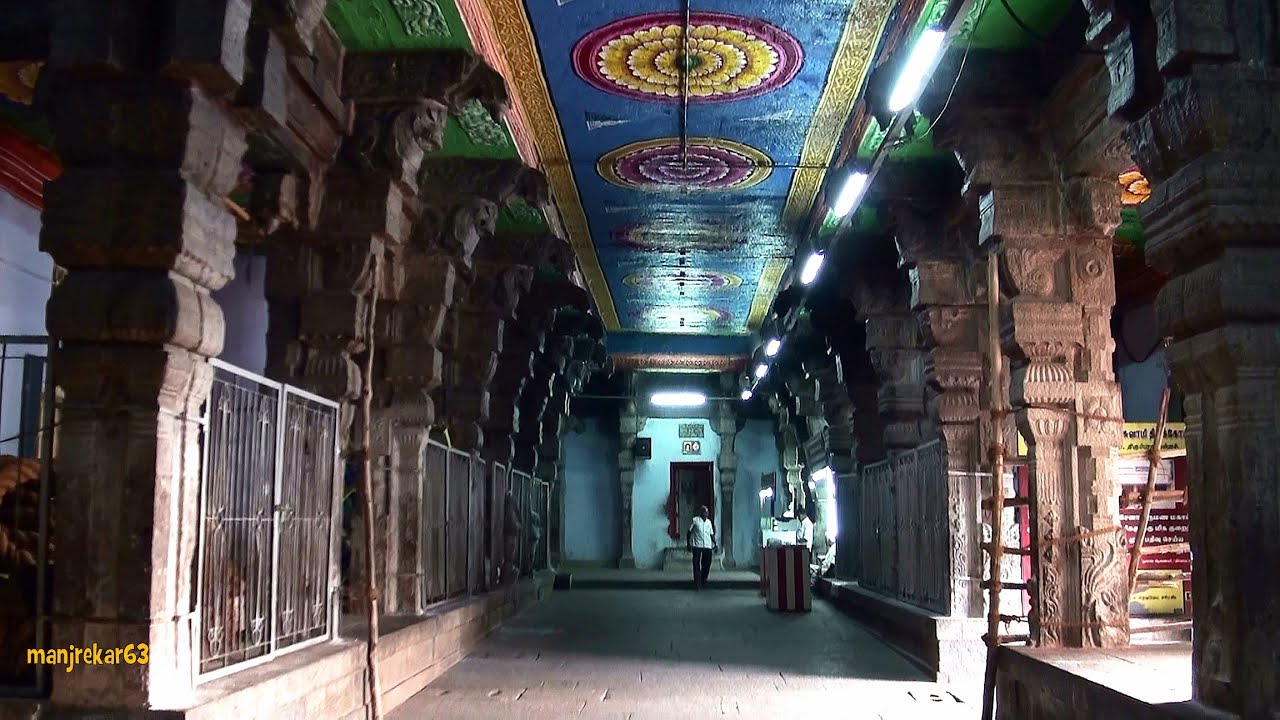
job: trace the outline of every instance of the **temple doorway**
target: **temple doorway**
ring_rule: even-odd
[[[675,502],[669,504],[670,520],[674,539],[683,540],[684,535],[701,505],[707,505],[711,519],[715,520],[715,504],[713,462],[672,462],[670,466],[671,494]]]

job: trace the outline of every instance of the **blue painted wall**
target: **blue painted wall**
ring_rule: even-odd
[[[759,567],[759,521],[761,517],[761,504],[759,496],[761,475],[768,473],[776,473],[781,477],[780,457],[777,450],[772,422],[763,420],[748,420],[736,435],[734,449],[737,461],[737,480],[734,493],[734,552],[738,567]]]
[[[683,547],[684,539],[672,540],[667,532],[668,524],[666,505],[670,491],[670,462],[709,462],[713,463],[715,504],[714,521],[717,528],[721,527],[721,505],[717,457],[720,449],[720,437],[713,430],[708,420],[700,418],[650,418],[638,437],[652,437],[652,456],[649,460],[636,459],[632,500],[632,550],[637,568],[661,569],[666,547]],[[700,455],[682,455],[679,425],[683,423],[701,423],[704,427]]]
[[[265,283],[266,265],[265,258],[238,251],[234,259],[235,276],[223,288],[211,294],[222,308],[226,325],[226,333],[223,350],[219,356],[221,360],[259,374],[265,374],[268,307],[265,295]]]
[[[45,308],[51,291],[53,266],[52,258],[39,250],[40,212],[0,189],[0,335],[46,335]],[[0,390],[0,440],[19,434],[22,378],[22,364],[20,360],[5,360],[4,386]],[[40,346],[12,346],[6,354],[20,357],[27,354],[47,356],[47,348]],[[0,453],[15,454],[19,448],[17,441],[0,444]]]
[[[563,436],[564,470],[565,557],[567,561],[611,565],[618,559],[621,528],[617,512],[621,505],[617,457],[619,450],[617,432],[605,433],[598,418],[583,419],[582,432],[569,431]]]

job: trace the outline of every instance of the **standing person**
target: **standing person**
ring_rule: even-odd
[[[700,590],[708,579],[713,553],[717,548],[713,523],[709,518],[709,509],[704,505],[698,508],[698,516],[694,518],[686,535],[687,547],[693,555],[693,570],[695,590]]]

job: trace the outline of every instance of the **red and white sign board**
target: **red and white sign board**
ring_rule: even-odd
[[[810,549],[803,546],[775,546],[763,548],[762,575],[767,582],[766,603],[769,610],[796,612],[811,612]]]

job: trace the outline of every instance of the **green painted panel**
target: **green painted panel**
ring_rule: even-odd
[[[496,223],[497,232],[544,233],[549,231],[549,227],[541,211],[528,204],[521,198],[515,198],[499,213]]]
[[[1039,39],[1030,35],[1016,23],[1000,0],[986,0],[987,6],[976,28],[970,37],[970,47],[982,49],[1010,49],[1034,47],[1040,43]],[[1009,5],[1020,19],[1041,37],[1047,36],[1064,17],[1077,0],[1008,0]]]
[[[1139,251],[1145,247],[1145,233],[1142,225],[1138,208],[1134,207],[1123,207],[1120,214],[1121,222],[1114,232],[1114,238],[1116,242],[1136,247]]]
[[[505,127],[494,124],[486,112],[485,119],[492,127],[486,127],[477,132],[474,117],[466,119],[455,116],[449,118],[444,134],[442,149],[434,154],[438,157],[490,158],[514,158],[518,156],[516,149]]]
[[[930,121],[920,113],[916,113],[916,125],[911,139],[890,151],[889,158],[896,160],[932,159],[946,153],[937,149],[934,145]],[[873,121],[868,128],[859,146],[857,157],[868,161],[884,141],[887,132]]]
[[[331,0],[326,16],[349,51],[363,51],[403,49],[472,49],[472,44],[454,0]]]

